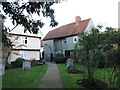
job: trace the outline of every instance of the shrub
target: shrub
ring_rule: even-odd
[[[41,60],[40,63],[45,64],[45,60]]]
[[[5,69],[8,69],[12,68],[12,65],[7,62],[6,61]]]
[[[43,60],[33,60],[31,63],[32,66],[36,66],[40,65],[45,64],[45,61]]]
[[[96,69],[96,67],[100,68],[104,68],[105,66],[105,64],[107,60],[107,54],[104,52],[98,49],[94,49],[96,50],[90,50],[89,55],[91,61],[90,62],[91,66],[94,66]]]
[[[57,63],[65,63],[66,60],[64,56],[62,55],[64,54],[58,54],[54,57],[54,61]]]
[[[80,64],[84,64],[85,59],[84,56],[81,55],[78,60],[78,61]]]
[[[17,68],[22,67],[23,61],[25,59],[20,58],[17,58],[16,61],[12,62],[11,64],[13,68]]]
[[[40,62],[37,60],[33,60],[31,63],[32,66],[36,66],[40,64],[37,64]]]

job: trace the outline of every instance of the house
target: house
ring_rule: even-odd
[[[65,25],[53,30],[48,32],[46,36],[44,37],[43,42],[44,54],[44,58],[49,61],[53,59],[50,59],[55,56],[55,55],[60,53],[64,55],[64,56],[68,56],[70,55],[70,51],[73,50],[74,50],[74,46],[78,39],[78,34],[82,32],[89,32],[94,26],[94,25],[91,18],[85,20],[81,20],[81,17],[77,16],[76,18],[75,16],[75,22]]]
[[[9,32],[9,37],[12,42],[14,46],[12,48],[11,54],[9,58],[9,62],[14,61],[18,58],[20,57],[25,59],[28,60],[34,60],[32,59],[36,60],[40,60],[40,56],[41,44],[41,40],[42,32],[41,34],[40,30],[38,34],[33,34],[27,31],[28,32],[24,33],[24,27],[19,25],[19,26],[16,27],[13,31]]]

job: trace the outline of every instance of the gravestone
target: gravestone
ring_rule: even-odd
[[[5,60],[4,62],[1,58],[0,61],[0,76],[4,75],[5,73]]]
[[[31,68],[31,61],[29,60],[24,60],[23,63],[23,67],[22,67],[24,71],[29,71]]]
[[[68,71],[72,70],[74,65],[72,59],[69,58],[66,62],[66,66]]]

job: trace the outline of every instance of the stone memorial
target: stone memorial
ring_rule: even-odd
[[[0,76],[4,75],[5,73],[5,61],[1,59],[0,60]]]
[[[68,71],[72,70],[74,65],[72,59],[69,58],[66,62],[66,66]]]
[[[31,61],[29,60],[24,60],[23,62],[23,66],[22,67],[24,71],[29,71],[31,68]]]

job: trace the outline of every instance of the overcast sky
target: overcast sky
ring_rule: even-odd
[[[82,20],[90,18],[92,18],[92,20],[95,26],[99,24],[101,24],[105,27],[110,27],[117,28],[118,26],[118,4],[119,0],[69,0],[65,1],[61,3],[54,5],[53,8],[55,8],[55,12],[56,20],[58,21],[59,25],[56,27],[55,28],[62,26],[63,25],[71,23],[75,21],[75,17],[78,16],[80,16]],[[43,27],[41,31],[42,31],[45,36],[47,32],[54,29],[54,28],[49,28],[49,26],[47,25],[44,27]]]
[[[93,22],[95,26],[99,24],[101,24],[106,27],[110,27],[110,26],[114,28],[117,28],[118,26],[118,3],[120,0],[65,0],[61,3],[53,5],[53,7],[55,10],[55,15],[56,19],[58,22],[59,23],[57,27],[53,28],[51,28],[49,27],[49,23],[48,21],[50,20],[44,20],[44,21],[46,24],[41,30],[44,35],[45,36],[49,31],[61,26],[67,24],[71,23],[75,21],[75,17],[78,16],[80,16],[82,20],[90,18],[92,18]],[[33,17],[36,18],[38,17]]]

